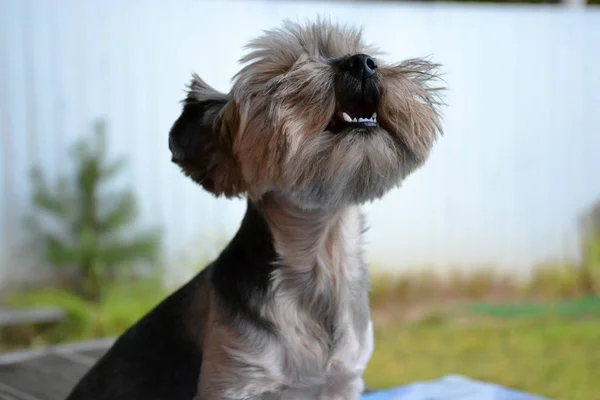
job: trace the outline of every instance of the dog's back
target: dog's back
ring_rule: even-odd
[[[190,315],[194,313],[194,309],[201,306],[198,301],[198,293],[202,293],[207,280],[208,267],[188,283],[163,301],[121,336],[110,349],[88,372],[73,390],[66,400],[125,400],[142,399],[146,400],[183,399],[190,400],[196,393],[202,357],[200,346],[195,340],[189,327]]]

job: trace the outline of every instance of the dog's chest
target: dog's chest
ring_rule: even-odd
[[[281,304],[282,317],[278,326],[278,339],[270,342],[264,353],[266,357],[262,360],[263,365],[275,362],[276,367],[272,376],[273,380],[286,391],[293,393],[296,389],[304,393],[311,388],[320,389],[329,382],[337,382],[352,381],[360,378],[371,355],[373,347],[373,335],[370,321],[357,321],[355,316],[348,311],[339,316],[339,321],[334,322],[335,328],[332,332],[328,325],[313,320],[303,309],[287,305]],[[268,355],[277,354],[276,361]]]
[[[273,348],[264,354],[279,354],[277,378],[285,386],[292,388],[320,387],[329,381],[352,380],[360,378],[372,351],[372,330],[369,319],[367,292],[363,266],[360,257],[354,255],[343,258],[344,265],[332,264],[329,259],[318,260],[323,264],[305,272],[283,270],[273,276],[273,300],[265,310],[266,317],[276,326],[277,338],[268,344]]]
[[[355,312],[365,306],[358,303],[358,299],[346,299],[343,307],[338,308],[334,305],[326,305],[329,300],[326,295],[314,294],[314,304],[312,309],[307,309],[291,300],[283,298],[278,299],[275,312],[277,316],[276,327],[278,334],[278,339],[271,345],[279,347],[279,351],[284,355],[282,362],[283,373],[290,375],[287,379],[303,381],[309,379],[315,379],[320,380],[327,376],[334,374],[353,374],[363,367],[365,355],[369,350],[371,338],[368,321],[361,319],[369,317],[367,313]],[[333,312],[327,308],[334,308]]]

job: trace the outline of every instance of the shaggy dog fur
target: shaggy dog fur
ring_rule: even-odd
[[[361,252],[361,235],[364,229],[359,205],[379,198],[425,162],[440,130],[438,90],[429,84],[437,78],[436,65],[424,59],[412,59],[391,66],[380,59],[378,51],[361,40],[361,31],[322,20],[304,24],[286,21],[281,28],[268,31],[248,44],[249,52],[241,61],[246,65],[239,71],[229,94],[219,93],[194,74],[182,112],[170,131],[169,144],[174,161],[187,176],[215,195],[229,197],[245,196],[249,205],[238,232],[216,260],[124,333],[74,389],[67,400],[75,400],[358,399],[363,390],[362,375],[371,354],[373,342],[368,301],[368,274]]]

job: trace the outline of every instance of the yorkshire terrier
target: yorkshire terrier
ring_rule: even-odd
[[[285,22],[280,28],[267,31],[248,44],[249,53],[239,61],[246,64],[235,76],[230,93],[219,93],[194,74],[180,115],[168,133],[172,160],[189,177],[215,196],[247,197],[247,210],[237,234],[214,261],[125,332],[81,380],[66,400],[240,400],[311,399],[334,400],[359,399],[364,389],[362,377],[374,345],[368,298],[369,279],[361,248],[364,228],[360,205],[381,197],[424,163],[441,131],[439,90],[430,84],[438,80],[437,65],[425,59],[411,59],[392,65],[380,60],[378,51],[363,41],[360,30],[323,20],[310,23]]]

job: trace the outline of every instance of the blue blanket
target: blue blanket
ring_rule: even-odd
[[[362,400],[549,400],[538,396],[531,395],[489,383],[475,381],[461,376],[451,375],[435,381],[425,382],[420,382],[385,391],[365,394],[362,396]]]

